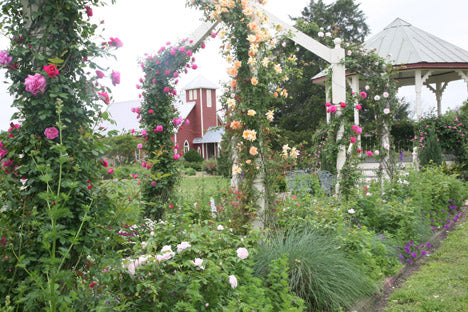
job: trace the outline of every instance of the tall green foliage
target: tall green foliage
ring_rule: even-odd
[[[97,77],[90,77],[86,72],[100,67],[89,59],[109,54],[105,50],[112,46],[121,46],[120,40],[114,38],[102,46],[95,44],[92,40],[98,27],[89,20],[93,10],[86,5],[99,5],[101,1],[69,0],[42,0],[36,1],[4,0],[0,7],[2,15],[0,24],[10,40],[7,62],[1,65],[8,68],[7,77],[12,81],[9,91],[14,97],[13,105],[18,111],[13,117],[21,123],[11,125],[8,138],[0,143],[2,162],[1,186],[4,191],[1,195],[2,207],[0,232],[8,239],[8,245],[0,251],[2,257],[0,279],[0,307],[8,294],[16,310],[29,311],[35,310],[66,311],[73,296],[67,297],[74,281],[73,276],[75,271],[80,269],[86,256],[100,249],[101,232],[112,219],[107,219],[109,206],[105,198],[95,186],[100,165],[97,159],[102,153],[102,147],[91,129],[99,119],[100,102],[109,103],[107,89],[95,86]]]

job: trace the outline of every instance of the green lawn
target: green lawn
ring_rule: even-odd
[[[216,176],[211,176],[207,175],[200,177],[192,177],[188,176],[183,178],[179,186],[180,194],[185,201],[197,202],[208,202],[212,196],[215,200],[219,200],[220,192],[229,188],[230,184],[230,180],[222,177]]]
[[[457,226],[456,230],[451,232],[440,248],[430,257],[430,261],[422,266],[418,272],[409,278],[402,288],[396,291],[389,300],[388,307],[384,310],[387,312],[420,312],[418,311],[463,312],[468,311],[468,224],[464,223]]]

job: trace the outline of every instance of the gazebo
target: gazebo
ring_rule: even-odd
[[[441,98],[449,82],[462,79],[468,85],[468,52],[454,45],[416,27],[398,17],[380,32],[369,39],[363,45],[368,50],[374,50],[377,54],[391,62],[399,69],[398,73],[394,78],[398,83],[398,87],[414,85],[416,96],[416,115],[419,120],[422,114],[422,103],[421,94],[423,85],[433,92],[436,97],[438,115],[441,115]],[[347,74],[347,82],[356,93],[364,82],[359,82],[359,78],[354,74]],[[313,78],[313,83],[323,83],[326,78],[324,73],[320,73]]]

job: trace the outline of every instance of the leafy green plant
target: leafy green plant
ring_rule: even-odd
[[[269,264],[274,260],[286,256],[288,260],[289,272],[289,284],[292,290],[307,303],[309,311],[319,310],[324,311],[339,311],[341,307],[350,307],[360,298],[371,295],[376,291],[376,287],[369,278],[362,274],[363,269],[346,259],[346,255],[336,247],[336,243],[329,237],[324,236],[317,231],[308,230],[302,231],[292,229],[287,232],[279,232],[267,240],[262,241],[257,248],[254,271],[258,276],[266,276]]]
[[[189,150],[184,154],[184,158],[186,162],[201,162],[204,160],[201,154],[199,153],[195,150]]]

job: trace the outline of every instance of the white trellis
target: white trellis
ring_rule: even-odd
[[[340,46],[341,42],[340,38],[334,39],[335,47],[331,48],[326,46],[286,23],[277,17],[262,8],[259,4],[255,4],[258,10],[262,12],[268,17],[269,21],[272,25],[279,25],[287,32],[290,39],[326,61],[330,64],[330,69],[332,72],[332,97],[331,99],[338,109],[337,116],[341,116],[341,111],[339,103],[346,101],[346,88],[345,67],[342,61],[345,57],[345,50]],[[219,22],[205,22],[194,31],[189,38],[195,45],[201,43],[204,39],[208,37]],[[339,184],[341,171],[346,161],[346,151],[345,146],[341,144],[338,149],[337,164],[337,183],[335,189],[337,194],[341,185]],[[344,132],[344,125],[342,124],[339,129],[335,140],[339,141],[343,138]],[[213,2],[213,0],[208,1]]]

